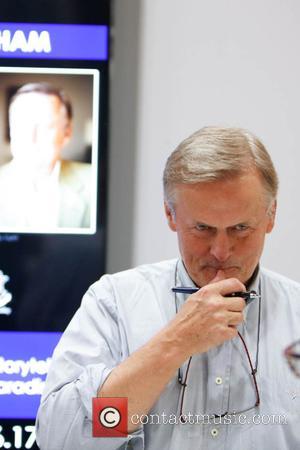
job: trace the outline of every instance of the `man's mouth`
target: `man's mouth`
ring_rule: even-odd
[[[202,269],[213,269],[218,271],[219,270],[229,270],[238,269],[238,266],[234,265],[221,265],[210,264],[202,266]]]

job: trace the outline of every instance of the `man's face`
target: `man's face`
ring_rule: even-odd
[[[56,162],[60,157],[61,150],[69,140],[71,132],[71,126],[67,118],[65,109],[58,98],[53,95],[48,95],[41,93],[25,93],[17,97],[11,106],[9,115],[10,123],[11,151],[13,156],[16,161],[35,170],[46,172],[51,172]]]
[[[181,184],[176,187],[174,212],[172,212],[166,204],[166,212],[170,228],[177,232],[180,252],[186,268],[193,281],[200,287],[207,284],[221,271],[225,278],[235,277],[244,283],[251,277],[259,261],[263,248],[265,235],[273,229],[276,205],[275,200],[271,206],[267,202],[264,188],[258,175],[254,172],[225,181],[205,182],[192,185]]]

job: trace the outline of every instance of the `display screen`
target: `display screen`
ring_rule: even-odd
[[[1,161],[0,170],[0,233],[54,233],[77,234],[95,234],[96,228],[99,116],[99,86],[100,74],[98,70],[49,68],[0,67],[0,102],[2,109],[0,115],[4,120],[2,124],[2,138],[0,142]],[[54,104],[55,96],[34,91],[35,87],[42,91],[44,85],[48,88],[59,89],[67,97],[72,109],[72,117],[69,124],[59,104]],[[54,168],[49,167],[56,152],[60,152]],[[31,85],[33,90],[17,97],[16,93],[30,88]]]
[[[105,265],[107,154],[109,1],[100,2],[69,0],[41,2],[34,0],[27,5],[11,0],[4,0],[0,26],[0,449],[36,449],[34,422],[53,351],[88,287],[104,273]]]

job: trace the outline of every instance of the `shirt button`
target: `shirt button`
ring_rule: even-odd
[[[223,381],[221,377],[216,377],[215,382],[218,386],[219,385],[222,384]]]
[[[212,437],[217,437],[219,433],[218,429],[214,428],[211,430],[211,433]]]

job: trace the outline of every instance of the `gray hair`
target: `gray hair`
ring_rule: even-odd
[[[204,127],[193,134],[183,141],[179,145],[172,153],[167,160],[163,176],[164,194],[165,200],[170,207],[174,205],[175,187],[179,184],[193,184],[227,179],[244,174],[252,170],[256,171],[260,175],[269,201],[276,199],[278,188],[278,177],[270,156],[263,144],[257,137],[248,131],[240,128]]]

